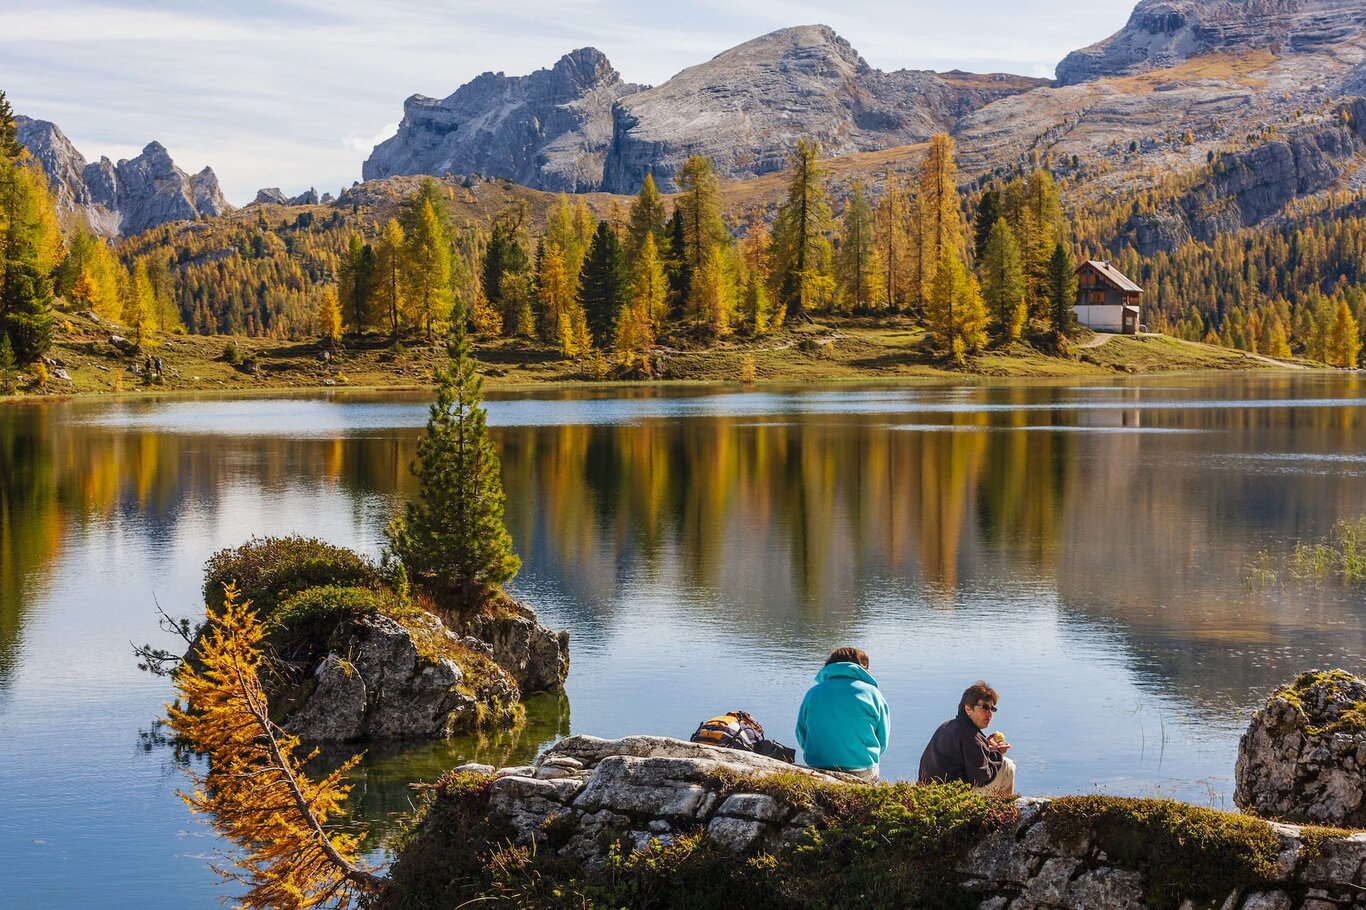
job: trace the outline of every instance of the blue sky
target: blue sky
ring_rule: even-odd
[[[1067,51],[1101,40],[1124,25],[1135,0],[1095,0],[1083,6],[1048,0],[851,0],[835,4],[766,0],[641,4],[615,0],[426,2],[401,0],[0,0],[0,83],[17,112],[57,123],[87,159],[134,157],[153,138],[163,143],[183,170],[213,166],[231,202],[244,205],[262,186],[279,186],[292,195],[311,186],[333,192],[359,178],[361,163],[376,142],[394,133],[406,98],[414,92],[443,98],[481,71],[521,74],[552,65],[565,51],[591,45],[603,50],[626,81],[656,84],[743,41],[782,27],[820,22],[834,27],[875,68],[998,71],[1048,76]]]

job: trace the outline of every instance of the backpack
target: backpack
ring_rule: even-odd
[[[704,721],[691,736],[691,742],[699,743],[753,752],[790,763],[795,762],[795,750],[765,737],[762,726],[744,711],[734,710]]]

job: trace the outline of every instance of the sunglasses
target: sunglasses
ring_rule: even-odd
[[[978,708],[985,709],[993,713],[997,712],[998,709],[996,705],[983,703],[980,703],[975,706]]]

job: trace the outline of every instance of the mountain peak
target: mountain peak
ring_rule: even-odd
[[[1127,74],[1176,65],[1189,58],[1216,52],[1236,52],[1262,48],[1287,53],[1311,50],[1359,35],[1366,26],[1366,6],[1358,0],[1139,0],[1124,28],[1105,40],[1071,53],[1056,67],[1059,84],[1074,84],[1105,76]]]

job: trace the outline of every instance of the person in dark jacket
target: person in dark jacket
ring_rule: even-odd
[[[1004,755],[1011,747],[999,732],[988,736],[985,732],[997,710],[998,693],[983,681],[977,681],[964,692],[955,717],[945,722],[936,730],[922,754],[919,771],[919,783],[938,781],[963,781],[982,791],[1009,795],[1014,793],[1015,763]]]
[[[809,767],[849,772],[871,783],[879,781],[879,761],[888,746],[890,731],[890,711],[876,681],[868,671],[869,656],[859,648],[844,647],[834,649],[815,678],[816,684],[807,691],[799,710],[795,735]]]

